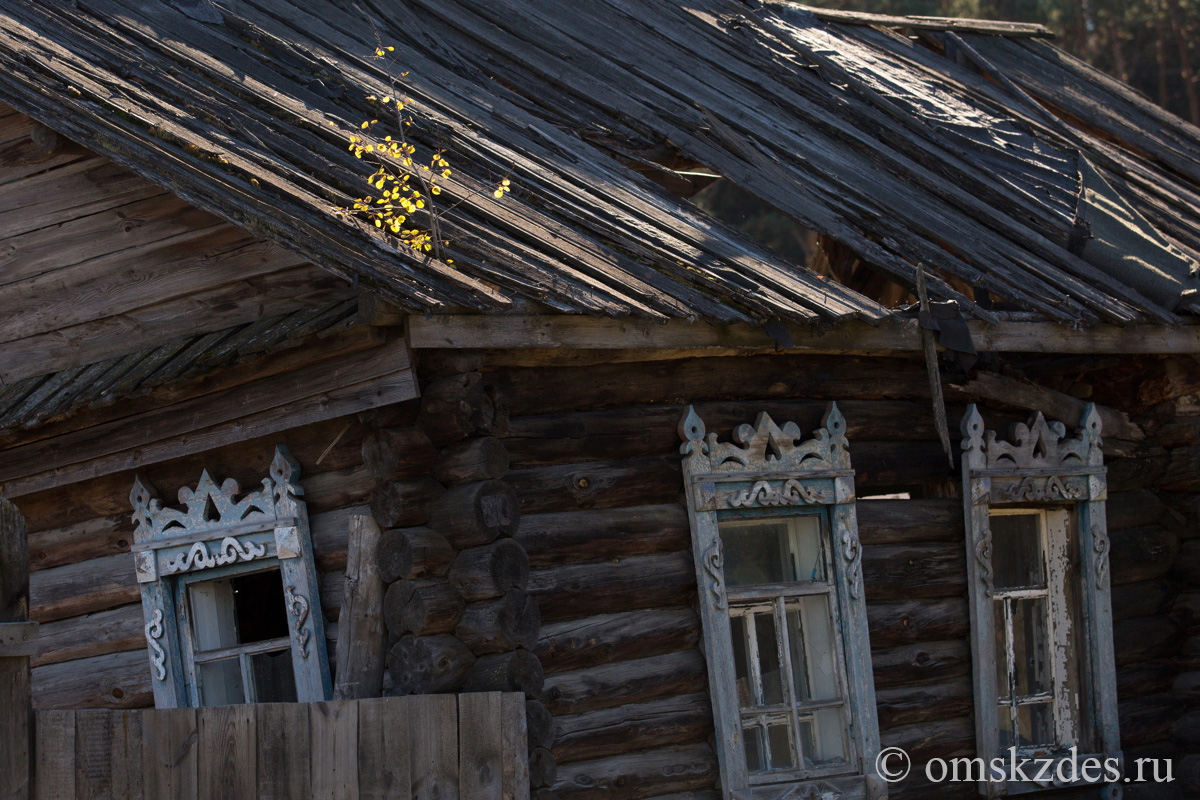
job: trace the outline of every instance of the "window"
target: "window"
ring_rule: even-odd
[[[873,771],[879,747],[854,503],[854,486],[840,412],[832,404],[814,438],[804,442],[794,422],[778,427],[767,414],[760,414],[754,426],[741,425],[734,431],[735,444],[719,443],[691,407],[680,425],[685,476],[724,794],[726,798],[769,800],[803,790],[847,798],[886,797],[886,786]]]
[[[1076,748],[1078,757],[1120,758],[1108,574],[1108,543],[1104,512],[1106,485],[1101,449],[1099,413],[1089,404],[1076,438],[1066,438],[1063,423],[1047,423],[1040,413],[1027,425],[1015,425],[1006,443],[987,430],[973,405],[963,421],[963,471],[969,559],[973,663],[988,666],[974,671],[978,755],[985,758],[1058,760]],[[1012,794],[1063,785],[1051,768],[1045,780],[1007,781],[999,774],[979,783],[982,795]]]
[[[280,446],[261,489],[242,495],[236,482],[228,479],[218,487],[204,471],[196,490],[185,487],[177,493],[183,508],[164,507],[138,479],[130,496],[135,510],[135,567],[141,590],[156,707],[205,706],[260,702],[312,701],[330,699],[330,677],[306,512],[297,482],[299,467]]]

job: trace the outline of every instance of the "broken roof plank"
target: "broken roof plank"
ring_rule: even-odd
[[[881,26],[915,30],[934,30],[984,34],[1014,38],[1052,38],[1056,35],[1053,30],[1039,23],[1028,23],[931,16],[897,16],[808,6],[783,0],[764,0],[764,4],[803,8],[824,21],[856,25]]]

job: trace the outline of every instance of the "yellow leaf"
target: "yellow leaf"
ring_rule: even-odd
[[[359,126],[363,129],[367,129],[370,123],[366,121],[365,121]]]
[[[498,199],[503,197],[503,191],[502,189],[498,189],[493,192],[493,196]]]

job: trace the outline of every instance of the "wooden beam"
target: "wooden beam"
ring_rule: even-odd
[[[790,3],[780,3],[776,0],[771,5],[794,5],[810,12],[820,20],[845,24],[893,27],[916,30],[932,30],[999,35],[1012,38],[1055,38],[1055,32],[1040,23],[1029,23],[928,16],[898,16],[813,7]]]
[[[28,655],[15,655],[15,648],[8,656],[0,652],[0,797],[25,800],[31,797],[31,750],[32,718],[30,665]],[[13,504],[0,498],[0,628],[9,628],[15,640],[18,629],[22,635],[28,631],[29,591],[27,533],[24,519]],[[0,642],[7,638],[0,633]]]
[[[413,349],[587,349],[710,350],[715,354],[750,351],[771,351],[831,354],[917,352],[922,348],[917,320],[894,318],[875,326],[859,322],[849,322],[824,331],[790,326],[791,343],[784,347],[761,328],[749,325],[714,326],[677,320],[661,324],[642,320],[560,315],[440,315],[409,318],[409,338]],[[1143,325],[1124,327],[1104,324],[1078,330],[1049,322],[1005,321],[995,325],[973,321],[968,324],[978,351],[1096,354],[1200,353],[1200,326]]]

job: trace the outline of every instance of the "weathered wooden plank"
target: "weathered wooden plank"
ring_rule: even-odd
[[[39,800],[59,800],[76,797],[76,735],[75,712],[70,710],[46,710],[36,712],[36,740],[34,746],[36,760],[34,786],[36,790],[33,796]]]
[[[411,762],[413,782],[411,796],[414,800],[440,800],[459,796],[459,750],[457,725],[458,715],[456,695],[424,695],[409,698],[410,723],[413,734],[411,738]]]
[[[718,776],[717,757],[706,743],[652,750],[641,753],[572,763],[559,770],[558,779],[552,788],[555,794],[564,800],[598,800],[603,797],[618,800],[628,800],[660,793],[685,791],[710,787]]]
[[[197,709],[198,733],[198,797],[222,798],[256,797],[257,785],[257,749],[255,708],[251,705],[233,705]]]
[[[670,697],[639,704],[624,705],[576,715],[560,716],[555,719],[555,738],[553,753],[559,765],[674,745],[699,743],[705,741],[714,728],[711,702],[706,692]]]
[[[951,640],[938,642],[925,642],[872,651],[872,663],[875,685],[878,690],[936,682],[968,675],[970,670],[970,652],[966,640]]]
[[[32,616],[35,620],[46,622],[106,608],[137,602],[139,598],[132,558],[129,554],[122,553],[37,572],[31,577],[30,586]]]
[[[309,704],[309,713],[311,737],[310,759],[312,796],[327,798],[331,800],[356,800],[358,793],[358,709],[355,701],[328,701]]]
[[[408,723],[411,713],[411,697],[365,699],[359,702],[358,761],[359,797],[363,800],[407,800],[411,797],[413,778],[411,759],[413,751],[411,741],[413,736],[425,735],[423,731],[415,729]]]
[[[142,712],[144,781],[144,792],[147,797],[165,800],[192,800],[198,796],[198,735],[196,710],[192,708],[146,710]]]
[[[36,708],[141,708],[154,704],[147,650],[143,649],[42,666],[32,670],[33,699]]]
[[[659,505],[532,514],[523,515],[520,527],[514,537],[525,547],[532,568],[617,557],[687,550],[689,545],[686,509],[677,503]]]
[[[106,158],[95,156],[4,186],[4,211],[0,213],[0,230],[14,236],[162,194],[162,188]]]
[[[253,706],[255,716],[257,797],[263,800],[306,800],[313,797],[309,761],[311,757],[311,737],[308,704],[268,703]]]
[[[687,605],[696,594],[695,578],[690,552],[611,559],[607,561],[548,568],[530,571],[528,592],[538,598],[542,611],[543,623],[636,609]]]
[[[888,26],[908,30],[947,30],[963,33],[982,33],[1017,38],[1052,38],[1056,35],[1053,30],[1039,23],[1030,23],[927,16],[897,16],[827,8],[809,7],[812,14],[823,21],[870,26]]]
[[[699,637],[699,620],[691,608],[628,611],[569,620],[542,626],[536,652],[547,673],[659,655],[688,649],[696,645]]]
[[[579,713],[701,691],[705,685],[705,665],[699,651],[692,649],[669,654],[556,673],[547,676],[543,696],[546,705],[555,716]]]
[[[529,767],[528,763],[529,739],[527,728],[526,703],[523,695],[516,693],[503,693],[501,708],[501,751],[500,760],[501,782],[501,797],[505,800],[529,800],[530,792]]]
[[[334,688],[334,699],[344,700],[379,696],[382,692],[386,633],[384,629],[383,610],[384,583],[380,575],[375,554],[381,532],[377,523],[368,515],[355,515],[349,518],[349,548],[342,606],[339,618],[339,636],[336,652],[337,678]]]
[[[115,358],[175,340],[183,336],[221,330],[260,319],[326,304],[333,298],[349,296],[348,288],[338,279],[310,264],[291,269],[238,281],[192,295],[128,311],[120,315],[72,326],[66,329],[29,337],[0,345],[0,377],[7,383]]]
[[[82,709],[75,712],[75,776],[76,796],[81,800],[90,800],[94,798],[113,797],[113,771],[127,765],[119,767],[114,764],[123,754],[114,752],[117,742],[124,743],[123,731],[114,730],[114,723],[120,723],[124,713],[98,709]]]
[[[108,610],[59,620],[42,625],[38,634],[43,651],[32,659],[31,664],[35,667],[112,653],[145,648],[144,619],[140,603],[135,603]]]
[[[143,800],[143,713],[139,711],[110,712],[112,734],[110,763],[112,800]]]
[[[132,539],[133,526],[129,514],[94,518],[57,528],[33,532],[29,536],[29,555],[31,572],[123,552],[128,552]]]
[[[0,657],[0,797],[28,800],[31,795],[32,739],[34,732],[31,708],[31,682],[29,660],[26,656]],[[16,506],[6,499],[0,499],[0,625],[26,623],[29,619],[29,575],[26,523]]]
[[[622,349],[691,350],[701,348],[736,351],[753,350],[777,351],[778,343],[758,327],[746,325],[717,326],[672,319],[665,324],[578,316],[515,316],[435,315],[408,319],[413,349],[437,348]],[[973,321],[968,324],[979,352],[1087,353],[1155,354],[1200,352],[1200,329],[1195,326],[1140,325],[1135,328],[1113,325],[1097,325],[1076,329],[1050,322],[1005,321],[995,326]],[[892,319],[877,327],[848,321],[830,331],[813,333],[799,327],[788,328],[793,344],[783,352],[807,352],[817,354],[916,352],[922,347],[915,319]]]
[[[458,694],[458,762],[459,796],[484,800],[504,800],[504,788],[502,760],[504,752],[504,722],[502,702],[503,695],[499,692]]]

